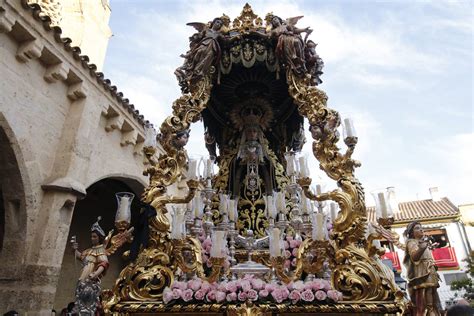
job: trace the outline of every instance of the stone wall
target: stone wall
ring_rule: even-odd
[[[0,312],[12,309],[31,315],[50,315],[54,301],[76,202],[85,197],[87,188],[103,179],[129,179],[142,188],[148,182],[142,174],[144,166],[141,150],[143,143],[143,118],[113,85],[87,63],[87,57],[81,56],[78,50],[62,39],[60,30],[51,28],[48,21],[40,16],[35,8],[16,0],[0,0],[0,163],[1,190],[5,208],[3,248],[0,252]],[[85,220],[77,225],[89,230],[90,224]]]

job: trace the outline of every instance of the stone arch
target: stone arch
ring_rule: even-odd
[[[27,232],[27,211],[28,207],[26,198],[29,187],[28,183],[27,171],[18,140],[4,115],[0,112],[0,260],[2,263],[0,270],[0,277],[7,279],[15,279],[21,272],[22,267],[25,260]]]
[[[79,276],[81,268],[81,263],[75,260],[70,245],[71,236],[76,236],[80,250],[87,249],[90,245],[90,227],[96,221],[98,216],[102,217],[100,224],[106,233],[115,228],[114,221],[117,207],[116,204],[115,193],[127,191],[136,194],[132,204],[132,225],[139,212],[139,202],[141,194],[144,188],[144,182],[141,178],[120,174],[103,176],[88,186],[85,198],[77,201],[75,206],[69,231],[68,242],[64,251],[59,279],[54,304],[55,310],[60,310],[65,307],[68,303],[74,300],[74,293],[76,281]],[[102,289],[112,288],[115,280],[122,269],[128,262],[122,259],[123,249],[119,250],[115,254],[109,257],[110,266],[105,277],[102,280]]]

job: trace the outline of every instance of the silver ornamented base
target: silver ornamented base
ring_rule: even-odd
[[[252,261],[247,261],[243,263],[240,263],[230,268],[231,272],[239,277],[242,277],[246,275],[252,275],[259,278],[263,278],[265,274],[266,274],[270,272],[270,268],[262,264]]]

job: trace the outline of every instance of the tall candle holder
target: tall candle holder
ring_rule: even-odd
[[[214,225],[212,217],[212,210],[211,206],[212,202],[212,198],[215,194],[216,190],[212,188],[210,184],[210,180],[206,182],[206,187],[200,192],[202,192],[203,202],[205,206],[205,212],[203,218],[203,228],[206,235],[206,237],[210,237],[211,232]]]

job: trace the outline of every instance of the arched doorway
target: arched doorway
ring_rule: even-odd
[[[19,150],[18,145],[14,142],[15,138],[4,117],[0,115],[0,263],[0,277],[4,280],[16,280],[21,273],[25,255],[26,233],[27,229],[26,224],[26,215],[25,194],[22,175],[20,165]]]
[[[68,240],[70,241],[72,236],[76,236],[80,251],[90,247],[90,229],[92,224],[96,221],[98,216],[102,217],[100,224],[106,233],[115,228],[114,223],[117,207],[115,195],[118,192],[131,192],[136,195],[132,203],[132,224],[139,210],[138,202],[144,186],[135,179],[112,177],[100,180],[91,185],[87,190],[87,194],[85,198],[76,202],[73,216],[69,232]],[[69,241],[64,253],[59,281],[57,286],[54,306],[57,311],[67,306],[68,303],[74,300],[74,293],[77,279],[81,270],[81,262],[74,259]],[[127,262],[121,258],[124,249],[119,249],[116,253],[109,258],[110,266],[105,277],[102,280],[102,289],[112,288],[116,278]]]

